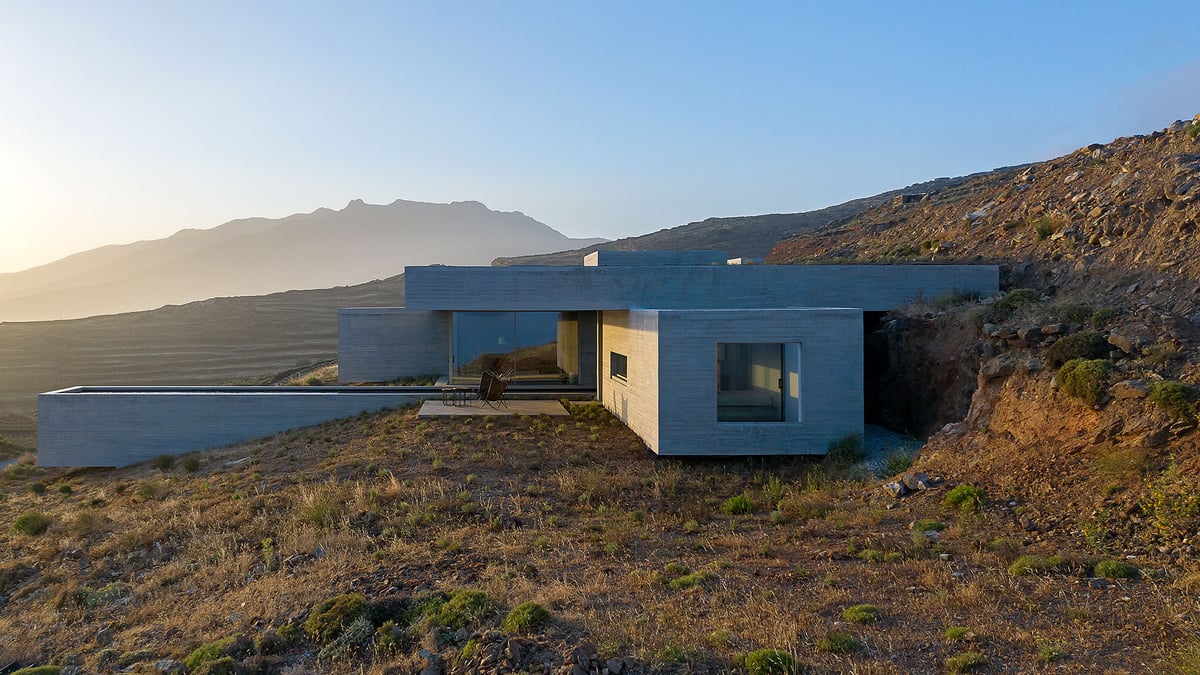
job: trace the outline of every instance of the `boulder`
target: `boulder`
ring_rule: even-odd
[[[933,481],[925,474],[921,472],[906,473],[902,478],[903,485],[909,490],[915,491],[931,489],[933,486]]]
[[[900,498],[908,494],[908,490],[905,486],[903,482],[896,481],[885,483],[883,486],[884,490],[891,496],[894,498]]]
[[[1110,392],[1114,399],[1133,399],[1144,398],[1149,394],[1150,384],[1146,379],[1133,379],[1118,382],[1111,387]]]

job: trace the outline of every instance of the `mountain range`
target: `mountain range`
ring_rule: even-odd
[[[100,247],[20,272],[0,274],[0,321],[54,320],[135,311],[223,296],[246,296],[298,289],[327,288],[392,277],[411,264],[485,265],[498,256],[540,253],[596,244],[603,239],[573,239],[520,212],[496,212],[475,201],[440,204],[398,200],[386,205],[372,205],[356,199],[339,211],[326,208],[278,219],[252,218],[235,220],[210,229],[187,229],[162,239]]]

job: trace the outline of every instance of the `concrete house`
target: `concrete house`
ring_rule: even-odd
[[[893,309],[921,298],[932,299],[956,293],[992,294],[998,290],[998,268],[985,265],[876,265],[792,266],[730,264],[722,251],[596,251],[578,267],[407,267],[404,308],[346,308],[339,312],[339,373],[343,382],[383,381],[432,372],[462,383],[477,382],[481,370],[513,371],[514,383],[556,382],[594,390],[596,399],[640,436],[652,451],[664,455],[822,454],[831,442],[864,430],[863,358],[864,316]]]
[[[996,265],[763,265],[728,259],[721,251],[597,251],[574,267],[406,267],[403,307],[341,309],[338,318],[339,376],[343,383],[381,383],[407,376],[436,375],[442,384],[478,384],[482,370],[511,371],[513,395],[550,391],[598,400],[642,438],[651,451],[664,455],[823,454],[831,443],[864,429],[864,321],[910,302],[961,293],[993,294],[999,289]],[[410,405],[438,396],[441,387],[341,386],[333,387],[75,387],[39,395],[38,462],[46,466],[121,466],[158,457],[222,446],[380,408]]]

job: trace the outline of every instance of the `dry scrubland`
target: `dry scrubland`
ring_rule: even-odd
[[[378,672],[415,672],[436,662],[450,672],[569,671],[573,659],[623,672],[785,672],[776,665],[793,661],[813,672],[1138,672],[1194,666],[1200,647],[1193,633],[1200,576],[1184,565],[1094,553],[1069,536],[1029,538],[1016,507],[999,498],[946,505],[952,485],[896,501],[834,460],[672,460],[656,457],[596,404],[572,405],[572,418],[466,418],[419,421],[411,410],[365,415],[209,453],[118,470],[61,472],[22,464],[5,470],[2,484],[5,559],[0,567],[0,646],[6,663],[80,665],[85,672],[166,670],[185,659],[194,672]],[[1094,581],[1091,576],[1129,573],[1113,560],[1140,566],[1140,578]],[[330,613],[313,606],[341,595]]]

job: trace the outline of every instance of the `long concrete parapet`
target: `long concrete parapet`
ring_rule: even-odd
[[[415,405],[430,394],[407,391],[403,388],[301,387],[78,387],[40,394],[38,398],[38,464],[42,466],[122,466],[142,462],[164,454],[180,454],[248,441],[292,429],[377,410]]]
[[[542,311],[645,309],[753,309],[805,307],[853,307],[868,311],[888,311],[920,299],[931,300],[958,293],[992,295],[999,289],[999,271],[996,265],[684,265],[657,267],[600,265],[572,267],[405,267],[406,306],[411,309],[467,311],[507,310]]]

